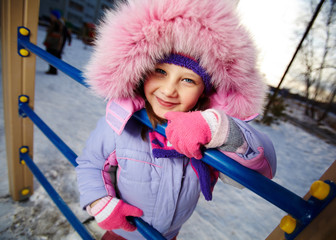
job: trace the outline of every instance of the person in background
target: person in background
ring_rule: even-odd
[[[92,46],[95,38],[95,24],[87,22],[83,24],[82,33],[82,40],[84,44],[84,45],[85,50],[87,45]]]
[[[63,27],[62,36],[63,37],[60,51],[60,59],[62,56],[64,47],[66,43],[67,42],[68,42],[68,46],[71,46],[72,37],[71,34],[71,30],[67,27],[65,22],[63,18],[61,18],[61,22]]]
[[[43,43],[46,47],[46,51],[51,54],[58,58],[62,57],[61,56],[61,49],[63,41],[63,25],[61,21],[60,22],[61,14],[58,10],[52,10],[50,13],[50,24],[47,30],[46,38],[45,39]],[[47,74],[51,74],[56,75],[57,73],[57,69],[53,66],[49,64],[49,70],[45,73]]]

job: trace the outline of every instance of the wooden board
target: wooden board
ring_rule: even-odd
[[[11,195],[14,200],[22,200],[32,194],[33,188],[33,176],[28,167],[20,164],[19,152],[19,148],[23,146],[29,146],[31,158],[33,151],[33,125],[29,118],[21,118],[18,113],[18,97],[23,94],[28,95],[30,99],[29,105],[33,108],[34,99],[35,65],[35,55],[24,58],[20,57],[17,52],[17,26],[25,26],[31,30],[30,40],[36,43],[37,39],[38,18],[39,6],[39,0],[3,0],[1,3],[1,16],[2,72],[3,95],[6,144],[6,150],[8,173],[9,190]],[[23,189],[30,189],[29,194],[23,194]]]

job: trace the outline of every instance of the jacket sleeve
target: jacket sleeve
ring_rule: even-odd
[[[234,153],[226,151],[222,146],[218,149],[225,154],[238,162],[243,165],[251,169],[255,170],[268,178],[272,179],[275,176],[277,163],[275,150],[273,144],[268,136],[258,131],[247,123],[241,120],[234,118],[232,118],[237,125],[241,131],[246,142],[246,149],[244,153]]]
[[[213,113],[215,117],[214,120],[208,120],[212,134],[212,139],[210,143],[205,146],[208,148],[216,148],[226,155],[244,166],[254,170],[269,178],[273,178],[276,172],[276,154],[271,140],[264,134],[258,131],[246,122],[229,116],[222,112],[212,109],[206,111],[209,111]]]
[[[107,196],[115,196],[115,190],[113,184],[113,180],[111,176],[116,169],[117,164],[115,154],[115,134],[106,122],[105,117],[98,121],[96,129],[90,134],[82,153],[75,161],[79,164],[76,168],[77,180],[80,196],[80,204],[83,209],[89,204],[100,198]]]

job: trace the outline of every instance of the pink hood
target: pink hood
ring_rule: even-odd
[[[244,27],[240,25],[240,20],[236,12],[236,1],[227,0],[129,0],[127,4],[120,5],[116,11],[107,11],[98,29],[93,54],[86,68],[85,75],[88,83],[97,94],[108,100],[134,97],[134,91],[140,84],[147,72],[153,69],[157,61],[173,52],[183,53],[199,60],[200,65],[206,70],[211,77],[211,82],[216,91],[210,97],[212,107],[223,110],[231,116],[244,119],[261,111],[265,93],[266,86],[256,66],[257,62],[256,50],[249,34]]]

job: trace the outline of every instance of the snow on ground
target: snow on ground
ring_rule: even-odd
[[[205,240],[216,239],[244,240],[253,239],[265,239],[268,235],[279,223],[285,213],[247,189],[240,190],[220,182],[215,186],[213,202],[206,202],[202,197],[190,220],[183,227],[179,235],[180,240],[197,239]],[[104,102],[94,96],[85,88],[61,72],[56,76],[51,76],[44,73],[48,68],[47,63],[37,57],[36,76],[35,111],[73,150],[76,154],[80,154],[87,138],[96,125],[96,121],[104,114]],[[0,162],[2,166],[0,170],[0,239],[81,239],[63,216],[35,178],[34,187],[35,192],[27,202],[15,202],[9,197],[3,117],[0,121]],[[277,175],[273,180],[300,196],[304,196],[313,181],[317,180],[336,158],[336,151],[335,147],[288,123],[282,122],[278,125],[270,127],[251,123],[258,129],[269,135],[273,142],[277,153],[278,163]],[[74,168],[36,127],[34,134],[34,160],[50,182],[81,221],[85,220],[89,216],[79,208],[79,199]],[[84,47],[83,43],[74,37],[72,45],[66,47],[63,59],[70,64],[82,70],[91,52],[91,47]],[[38,37],[38,45],[43,47],[42,43],[45,35],[45,28],[39,28]],[[98,239],[101,233],[95,224],[91,223],[88,228],[93,232]],[[0,111],[3,112],[3,98],[0,102]]]

